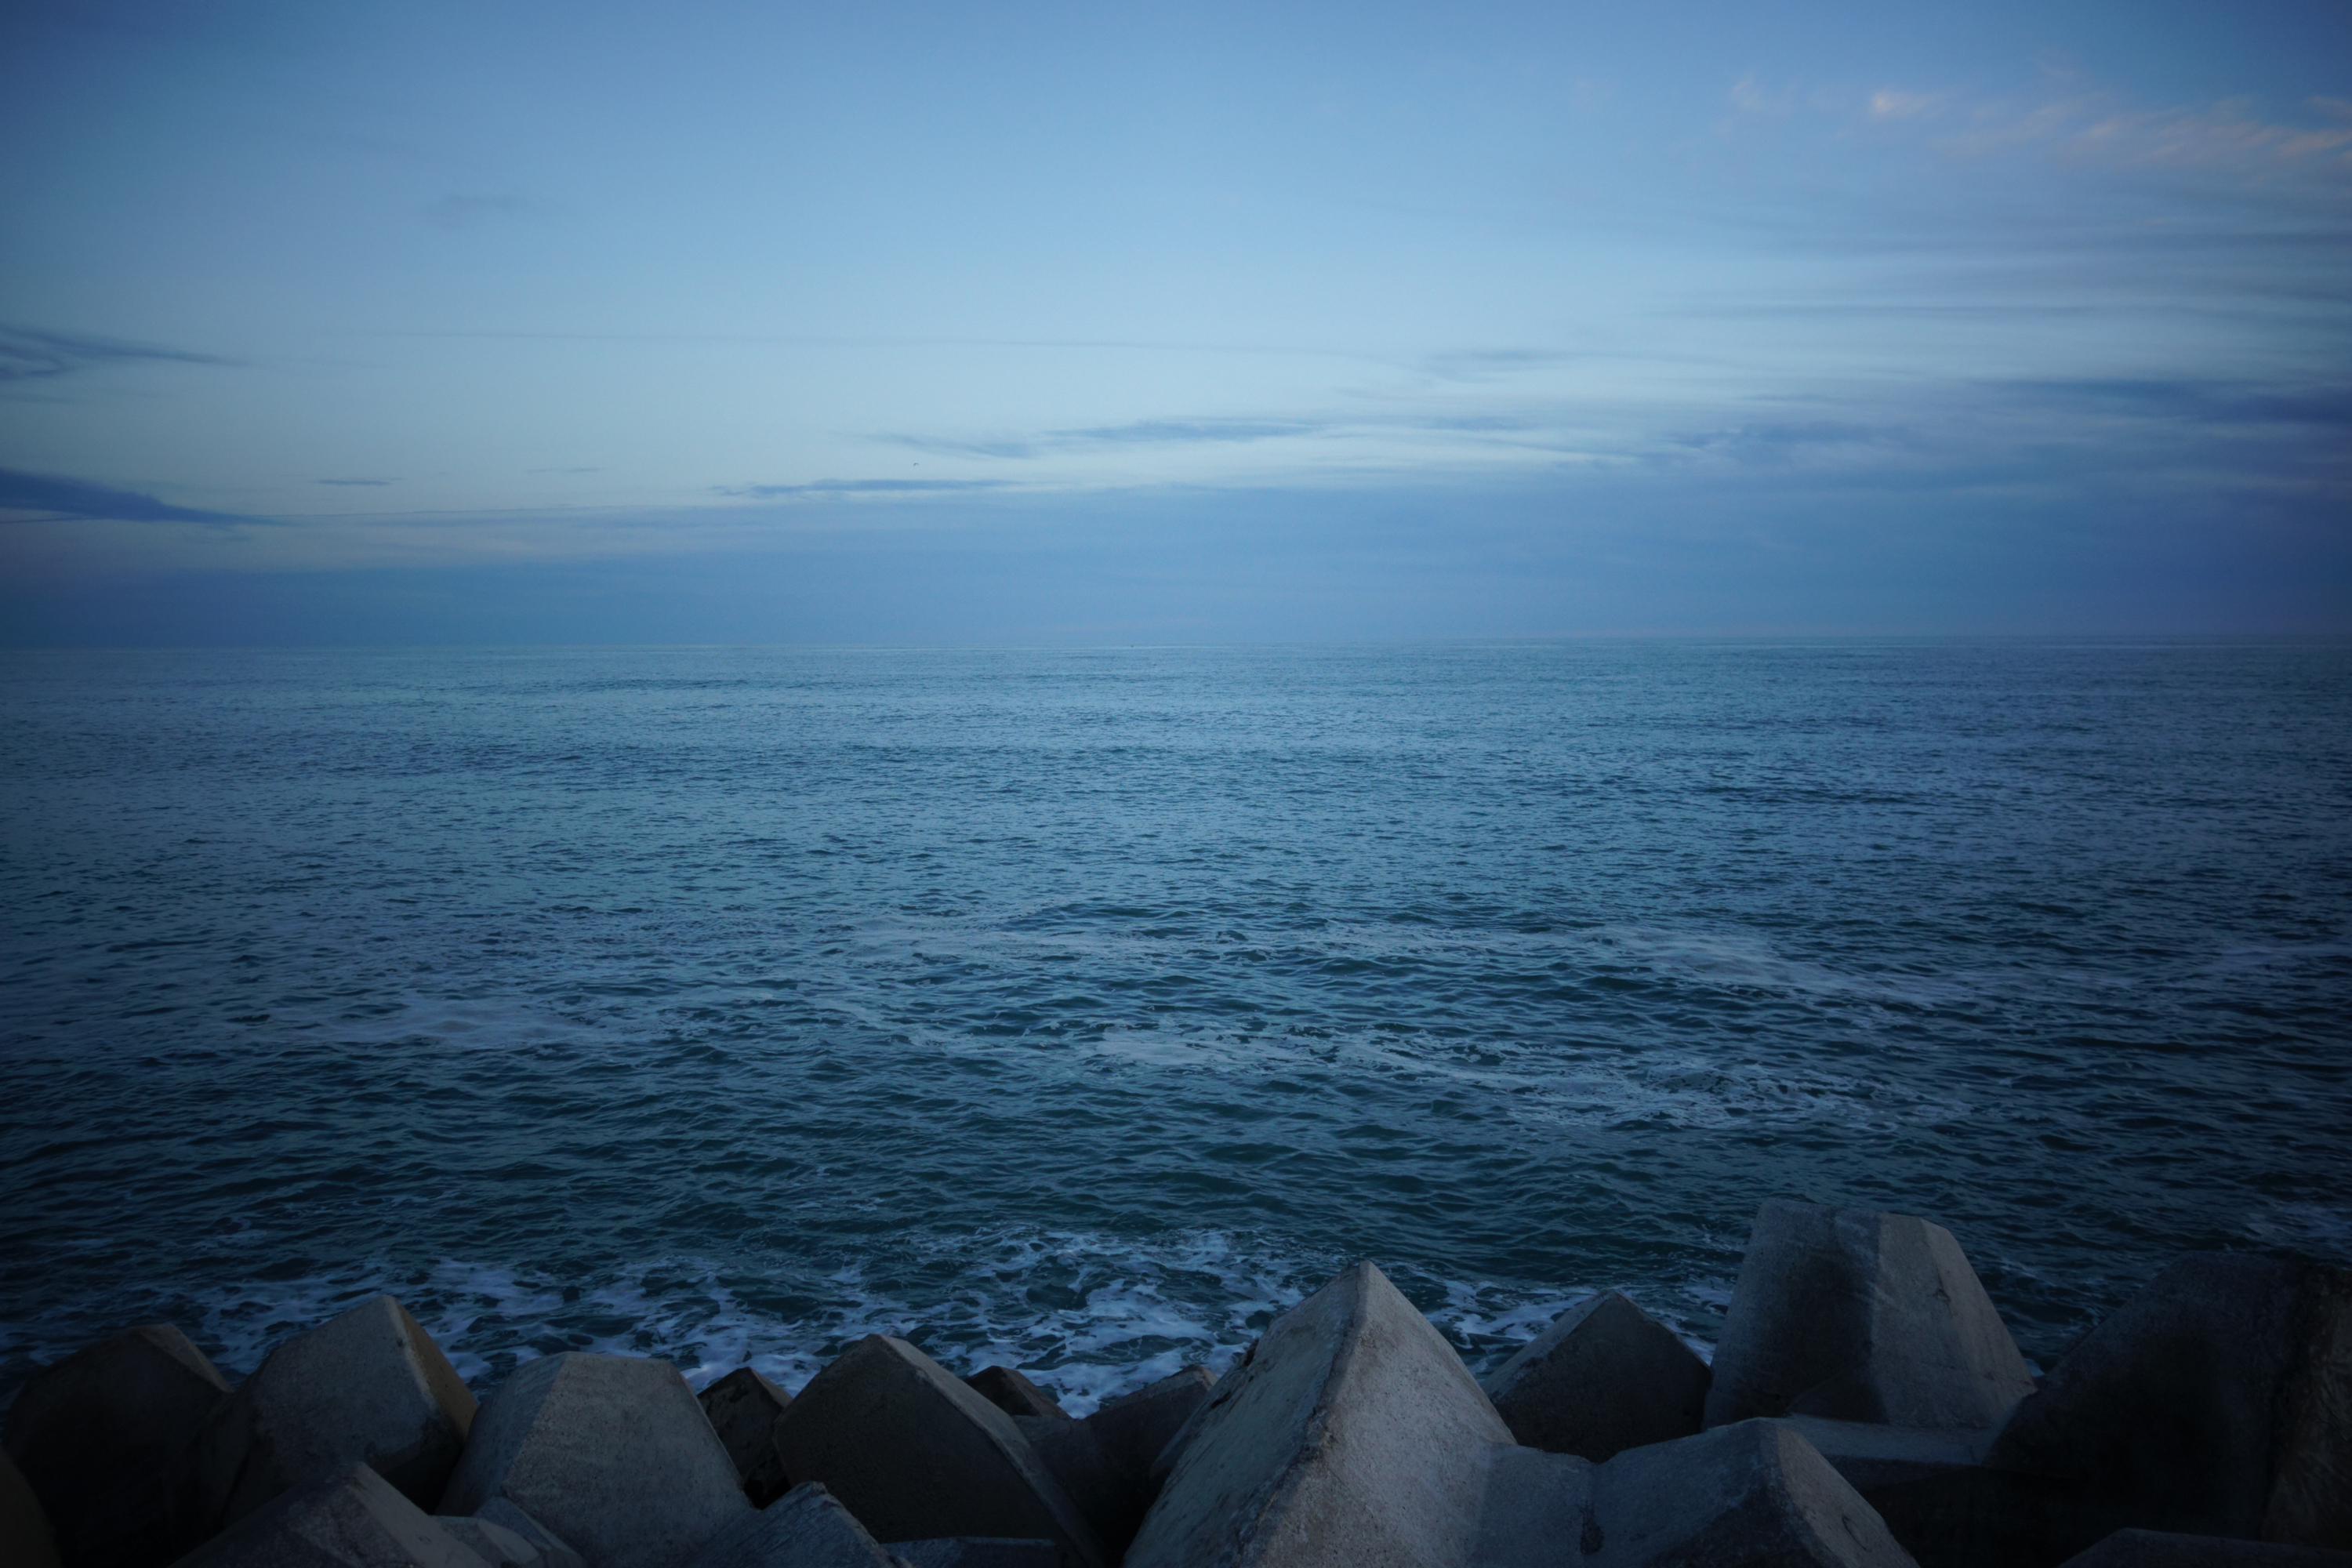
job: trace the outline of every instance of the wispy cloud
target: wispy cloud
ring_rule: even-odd
[[[1432,355],[1419,363],[1423,372],[1449,381],[1486,382],[1550,367],[1586,356],[1560,351],[1538,349],[1488,349],[1455,351]]]
[[[91,335],[51,331],[19,326],[0,325],[0,384],[55,378],[100,364],[144,362],[229,366],[240,362],[215,355]]]
[[[935,456],[949,457],[1021,459],[1040,456],[1044,448],[1037,440],[1029,438],[960,439],[890,432],[875,437],[876,440]]]
[[[1299,418],[1210,417],[1134,421],[1119,425],[1055,429],[1030,436],[965,439],[898,433],[877,435],[877,440],[937,456],[1021,460],[1100,448],[1238,444],[1321,434],[1332,428],[1328,421]]]
[[[2352,384],[2298,385],[2190,378],[2031,380],[2002,384],[2002,394],[2021,401],[2134,417],[2210,426],[2279,426],[2322,429],[2352,426]]]
[[[965,491],[1003,488],[1010,481],[987,479],[824,479],[803,484],[756,484],[732,487],[713,486],[712,492],[731,498],[765,500],[866,493],[908,493]]]
[[[1541,412],[1521,407],[1458,413],[1410,411],[1275,416],[1240,415],[1137,420],[1115,425],[1073,427],[972,438],[893,432],[874,436],[874,440],[941,458],[1027,461],[1150,449],[1179,452],[1252,446],[1280,441],[1376,442],[1400,435],[1456,438],[1454,445],[1492,447],[1492,439],[1553,430],[1558,423],[1557,409]],[[1554,356],[1540,353],[1518,355],[1500,352],[1486,357],[1501,362],[1545,363]]]
[[[1740,114],[1779,114],[1787,112],[1793,104],[1793,92],[1790,89],[1769,89],[1751,73],[1742,77],[1731,86],[1727,95],[1731,107]]]
[[[2137,103],[2067,73],[2051,73],[2031,89],[1995,94],[1890,81],[1867,89],[1789,83],[1769,88],[1751,75],[1736,82],[1727,94],[1731,114],[1717,127],[1723,135],[1747,135],[1758,121],[1807,116],[1816,122],[1852,128],[1911,129],[1947,156],[1972,158],[2033,149],[2074,164],[2234,173],[2249,176],[2284,173],[2352,179],[2352,100],[2318,97],[2267,110],[2253,98],[2233,98],[2205,103],[2155,105]]]
[[[316,479],[316,483],[326,486],[345,487],[384,487],[396,483],[393,479],[375,478],[328,478]]]
[[[0,521],[17,522],[93,521],[144,522],[189,522],[211,525],[232,525],[261,521],[236,515],[176,506],[141,493],[70,479],[0,468]]]
[[[1964,107],[1959,129],[1938,140],[1937,146],[1954,154],[1979,154],[2013,147],[2042,145],[2071,160],[2157,167],[2258,172],[2290,169],[2352,176],[2352,123],[2327,111],[2331,100],[2312,100],[2313,115],[2300,122],[2263,117],[2252,100],[2235,99],[2203,106],[2132,109],[2102,93],[2054,98],[1992,100]]]
[[[1152,445],[1250,442],[1318,433],[1328,426],[1321,422],[1294,419],[1228,418],[1192,420],[1149,420],[1114,426],[1052,431],[1053,439],[1069,445]]]
[[[1946,102],[1948,94],[1906,91],[1894,88],[1882,88],[1870,94],[1867,111],[1874,119],[1885,120],[1908,119],[1935,112]]]
[[[1501,434],[1520,433],[1542,427],[1540,421],[1523,415],[1487,414],[1457,416],[1434,415],[1411,417],[1399,422],[1411,428],[1436,432],[1464,434]]]
[[[1790,464],[1802,456],[1818,456],[1826,448],[1866,448],[1907,444],[1905,432],[1892,427],[1825,420],[1785,422],[1759,422],[1724,428],[1675,434],[1666,437],[1669,447],[1724,458],[1747,465],[1775,466]]]

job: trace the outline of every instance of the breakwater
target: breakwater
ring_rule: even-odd
[[[1223,1376],[1192,1365],[1076,1418],[1013,1366],[956,1373],[900,1337],[868,1335],[790,1393],[746,1367],[697,1393],[664,1361],[574,1352],[528,1361],[479,1403],[431,1338],[393,1297],[374,1296],[284,1343],[236,1386],[170,1324],[129,1328],[34,1373],[6,1411],[0,1497],[8,1563],[74,1568],[254,1568],[296,1563],[368,1568],[1654,1568],[1818,1563],[1865,1568],[2344,1562],[2352,1545],[2352,1272],[2254,1254],[2192,1254],[2176,1259],[2036,1378],[1951,1232],[1913,1216],[1773,1200],[1758,1213],[1711,1364],[1620,1292],[1591,1296],[1482,1380],[1371,1262],[1355,1263],[1271,1323]]]

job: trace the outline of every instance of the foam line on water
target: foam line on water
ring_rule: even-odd
[[[292,1279],[248,1279],[199,1300],[128,1301],[123,1321],[179,1321],[233,1377],[248,1374],[275,1346],[381,1290],[400,1297],[477,1392],[488,1392],[519,1364],[562,1350],[667,1358],[698,1387],[747,1364],[794,1392],[850,1343],[871,1332],[909,1337],[959,1375],[992,1363],[1019,1367],[1076,1415],[1192,1363],[1223,1373],[1272,1319],[1319,1287],[1348,1260],[1276,1249],[1254,1240],[1207,1231],[1143,1243],[1081,1234],[1010,1229],[981,1237],[911,1237],[889,1254],[753,1274],[702,1258],[660,1258],[608,1270],[594,1281],[563,1282],[542,1271],[455,1258],[412,1269],[373,1261]],[[1452,1280],[1401,1266],[1389,1270],[1477,1372],[1497,1363],[1591,1289],[1536,1283]],[[88,1336],[67,1323],[33,1321],[5,1327],[11,1381],[74,1349]],[[919,1297],[905,1281],[910,1260],[920,1274],[945,1261],[962,1266]]]

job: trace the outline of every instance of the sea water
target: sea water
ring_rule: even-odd
[[[2352,1255],[2352,645],[2337,643],[1789,642],[1027,650],[641,649],[10,653],[0,699],[0,1384],[114,1327],[170,1318],[235,1372],[366,1292],[396,1292],[482,1390],[527,1357],[578,1347],[667,1356],[698,1383],[747,1362],[793,1387],[859,1334],[907,1334],[952,1368],[1022,1364],[1075,1409],[1190,1361],[1224,1366],[1271,1316],[1353,1258],[1370,1257],[1481,1366],[1591,1289],[1619,1287],[1701,1347],[1716,1336],[1756,1205],[1775,1194],[1925,1215],[1956,1232],[2028,1354],[2045,1362],[2179,1250],[2219,1247]]]

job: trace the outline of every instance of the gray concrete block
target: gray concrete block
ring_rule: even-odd
[[[911,1568],[1057,1568],[1061,1561],[1058,1546],[1047,1540],[1010,1538],[950,1538],[889,1543],[885,1549]]]
[[[1192,1442],[1193,1436],[1216,1402],[1213,1399],[1202,1399],[1171,1435],[1152,1459],[1152,1485],[1156,1488],[1165,1481]],[[1258,1353],[1258,1340],[1251,1340],[1248,1350],[1242,1351],[1242,1359],[1232,1363],[1234,1373],[1250,1364]]]
[[[763,1508],[783,1494],[789,1484],[773,1440],[774,1423],[790,1402],[790,1395],[753,1369],[745,1366],[711,1384],[698,1396],[708,1417],[736,1467],[748,1500],[756,1507]]]
[[[1622,1452],[1604,1465],[1523,1447],[1498,1445],[1491,1451],[1478,1540],[1468,1568],[1664,1568],[1667,1565],[1840,1564],[1849,1568],[1904,1568],[1912,1561],[1864,1499],[1789,1424],[1759,1421]]]
[[[1705,1414],[1707,1426],[1791,1414],[1916,1427],[1981,1427],[1996,1424],[2033,1388],[2026,1363],[1959,1247],[1948,1230],[1910,1216],[1771,1200],[1763,1205],[1751,1235],[1715,1357]]]
[[[1866,1497],[1878,1489],[1954,1473],[1983,1465],[2000,1428],[1910,1428],[1793,1415],[1784,1422],[1802,1434],[1840,1474]]]
[[[1604,1291],[1564,1314],[1491,1374],[1484,1384],[1496,1407],[1519,1445],[1601,1462],[1622,1449],[1695,1435],[1702,1428],[1710,1375],[1708,1366],[1684,1342],[1619,1292]]]
[[[7,1409],[1,1442],[46,1511],[63,1557],[89,1568],[142,1568],[174,1556],[198,1537],[175,1500],[173,1463],[229,1392],[229,1384],[205,1356],[172,1324],[149,1324],[123,1331],[34,1373]]]
[[[0,1450],[0,1561],[13,1568],[58,1568],[59,1562],[54,1533],[39,1500],[13,1461]]]
[[[1978,1568],[1990,1563],[2004,1568],[2049,1568],[2129,1521],[2063,1483],[1984,1468],[1958,1467],[1873,1484],[1864,1494],[1895,1535],[1925,1568]]]
[[[2352,1568],[2352,1552],[2271,1542],[2138,1530],[2123,1530],[2065,1562],[2064,1568]]]
[[[668,1568],[687,1562],[709,1541],[751,1510],[732,1464],[689,1386],[668,1362],[572,1352],[525,1363],[485,1404],[442,1503],[446,1512],[481,1514],[494,1499],[506,1499],[571,1546],[590,1568]]]
[[[959,1535],[1052,1538],[1076,1563],[1098,1568],[1105,1552],[1079,1509],[1005,1413],[906,1341],[870,1334],[831,1363],[803,1389],[777,1424],[776,1441],[787,1472],[796,1480],[822,1481],[871,1531],[884,1539],[928,1539]]]
[[[1579,1542],[1591,1505],[1592,1464],[1581,1458],[1517,1446],[1496,1445],[1490,1452],[1478,1537],[1469,1560],[1469,1568],[1562,1568],[1583,1561]]]
[[[1128,1568],[1214,1568],[1244,1563],[1296,1568],[1310,1564],[1401,1565],[1464,1563],[1476,1542],[1491,1448],[1510,1439],[1507,1428],[1446,1340],[1370,1263],[1359,1263],[1269,1326],[1248,1362],[1219,1381],[1193,1419],[1192,1434],[1127,1555]]]
[[[1205,1397],[1194,1405],[1188,1417],[1170,1436],[1150,1465],[1149,1474],[1156,1492],[1189,1446],[1192,1436],[1213,1408],[1213,1399]],[[1248,1366],[1254,1359],[1259,1342],[1254,1340],[1232,1370],[1237,1372]]]
[[[471,1551],[492,1568],[544,1568],[544,1556],[534,1544],[519,1534],[497,1523],[473,1516],[436,1516],[434,1522],[457,1542]]]
[[[225,1527],[292,1487],[362,1462],[422,1509],[434,1509],[463,1447],[476,1411],[476,1401],[434,1342],[394,1298],[382,1294],[280,1345],[206,1420],[190,1452],[199,1516],[209,1528]]]
[[[692,1561],[692,1568],[896,1568],[891,1555],[822,1483],[802,1483],[768,1508],[736,1522],[706,1545]]]
[[[1106,1448],[1119,1465],[1147,1473],[1172,1437],[1207,1401],[1217,1379],[1205,1366],[1193,1365],[1102,1405],[1084,1421],[1099,1434]]]
[[[1136,1479],[1122,1471],[1105,1447],[1099,1432],[1088,1423],[1066,1416],[1015,1415],[1013,1421],[1037,1458],[1084,1518],[1108,1558],[1116,1561],[1140,1518],[1139,1509],[1129,1513]]]
[[[1791,1415],[1782,1422],[1801,1433],[1879,1514],[1896,1539],[1927,1568],[1974,1568],[1986,1563],[2046,1568],[2126,1521],[2111,1508],[2064,1484],[1984,1468],[2000,1428],[1968,1429],[1906,1428]]]
[[[1006,1414],[1018,1417],[1069,1418],[1057,1401],[1016,1369],[1001,1365],[985,1367],[963,1379],[967,1384]]]
[[[491,1568],[391,1485],[363,1464],[352,1464],[281,1493],[179,1562],[175,1568]]]
[[[1913,1568],[1913,1561],[1873,1509],[1792,1426],[1759,1419],[1665,1443],[1626,1450],[1591,1472],[1591,1497],[1576,1534],[1578,1568],[1663,1568],[1668,1564],[1838,1565],[1842,1568]]]
[[[1206,1401],[1216,1378],[1204,1368],[1193,1365],[1104,1405],[1081,1421],[1067,1423],[1076,1432],[1060,1430],[1048,1422],[1018,1422],[1040,1455],[1079,1505],[1108,1552],[1115,1555],[1126,1550],[1160,1490],[1166,1471],[1155,1475],[1153,1465],[1174,1436]]]
[[[2035,1394],[2018,1406],[1990,1450],[1990,1466],[2063,1484],[2106,1510],[2084,1516],[2116,1526],[2254,1539],[2342,1550],[2352,1547],[2352,1272],[2250,1255],[2206,1253],[2181,1257],[2065,1353]]]
[[[494,1498],[478,1508],[471,1517],[499,1525],[527,1542],[539,1552],[545,1568],[586,1568],[579,1552],[519,1506],[506,1498]]]

